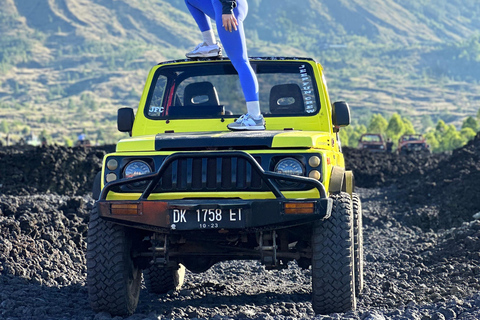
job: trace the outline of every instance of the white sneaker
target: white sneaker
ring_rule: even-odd
[[[186,57],[189,58],[199,58],[216,57],[220,57],[222,54],[221,50],[222,51],[221,47],[217,43],[213,45],[208,45],[204,42],[198,45],[191,51],[187,53],[186,52]]]
[[[247,114],[243,115],[240,117],[234,122],[227,125],[227,128],[233,131],[248,130],[265,130],[265,126],[266,124],[263,116],[261,114],[258,119],[254,119],[251,115],[247,113]]]

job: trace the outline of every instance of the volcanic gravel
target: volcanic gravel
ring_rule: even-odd
[[[479,138],[451,154],[414,156],[399,156],[387,154],[371,154],[346,148],[347,166],[355,171],[357,186],[364,208],[365,292],[359,297],[357,311],[315,317],[310,302],[311,287],[310,270],[301,270],[294,262],[281,271],[267,271],[257,261],[247,261],[219,263],[201,275],[187,272],[184,286],[180,292],[157,295],[142,291],[137,312],[126,319],[164,319],[181,318],[226,319],[363,319],[371,320],[392,319],[480,319],[480,221],[471,217],[480,210],[480,204],[475,196],[480,150]],[[85,285],[86,273],[85,251],[89,213],[94,203],[88,191],[104,154],[112,150],[112,146],[101,149],[67,148],[53,146],[45,148],[0,149],[0,286],[0,319],[113,319],[108,313],[96,314],[90,309]],[[26,185],[32,178],[34,183]]]
[[[103,156],[108,152],[114,152],[114,146],[108,146],[100,148],[68,148],[54,145],[46,147],[37,147],[29,146],[0,148],[0,194],[25,195],[40,193],[55,193],[65,195],[83,195],[91,191],[93,180],[96,174],[101,168]]]
[[[391,153],[373,153],[363,150],[344,148],[347,168],[354,170],[356,186],[369,188],[396,185],[402,194],[400,201],[394,204],[407,210],[412,207],[420,208],[426,206],[433,208],[437,208],[437,212],[417,212],[413,218],[416,223],[421,223],[422,229],[443,229],[458,226],[471,220],[473,214],[480,211],[480,182],[480,135],[477,136],[465,146],[455,150],[451,153],[433,154],[417,153],[406,155],[398,155]]]

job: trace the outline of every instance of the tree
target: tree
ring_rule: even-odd
[[[448,127],[443,120],[439,120],[436,125],[435,130],[438,132],[443,132],[447,131]]]
[[[358,141],[361,135],[367,132],[367,128],[363,125],[358,125],[356,126],[348,126],[344,128],[341,129],[339,133],[340,134],[340,138],[343,146],[353,147],[357,147]]]
[[[64,141],[65,146],[69,147],[73,147],[73,140],[67,137],[66,138],[65,136]]]
[[[476,131],[469,127],[465,127],[467,128],[462,128],[460,132],[461,136],[468,141],[472,140],[476,135]]]
[[[452,124],[449,129],[446,133],[446,135],[444,139],[445,142],[444,147],[445,145],[445,150],[453,150],[462,147],[467,141],[456,129]]]
[[[406,118],[403,118],[404,128],[404,132],[401,134],[415,134],[416,132],[414,127],[410,120]]]
[[[462,147],[468,140],[465,136],[464,136],[458,131],[456,129],[454,125],[447,125],[441,120],[438,121],[434,135],[438,142],[438,147],[432,151],[441,152],[448,151]],[[466,128],[463,134],[468,135],[469,132]]]
[[[478,130],[478,122],[473,117],[469,116],[464,121],[461,128],[463,129],[466,128],[470,128],[475,132],[479,131]]]
[[[427,142],[430,146],[430,150],[433,151],[438,151],[439,147],[439,142],[436,137],[435,133],[436,132],[432,130],[425,135],[425,138]]]
[[[393,114],[389,121],[386,131],[388,137],[389,137],[394,141],[398,140],[398,138],[402,135],[405,130],[405,125],[401,117],[398,113],[394,113],[396,114]]]
[[[370,122],[368,126],[368,132],[370,133],[374,133],[385,134],[388,124],[387,120],[380,114],[374,114],[372,117]]]
[[[349,136],[349,132],[346,130],[345,129],[350,127],[346,127],[342,129],[339,132],[340,139],[342,146],[350,146]]]

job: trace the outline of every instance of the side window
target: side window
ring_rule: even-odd
[[[159,75],[156,82],[153,94],[151,99],[150,104],[148,111],[148,116],[157,117],[162,115],[164,110],[164,108],[162,105],[163,100],[165,93],[166,86],[167,80],[166,76],[162,75]]]

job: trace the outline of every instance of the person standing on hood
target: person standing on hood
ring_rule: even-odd
[[[228,129],[233,130],[265,130],[265,121],[260,111],[258,83],[256,76],[249,62],[248,57],[243,23],[248,11],[248,5],[246,0],[184,0],[187,6],[202,33],[203,39],[203,43],[199,44],[195,49],[185,55],[188,58],[195,58],[216,57],[221,55],[221,49],[216,40],[212,28],[210,18],[215,20],[217,27],[217,31],[224,48],[238,74],[247,105],[247,113],[238,118],[236,121],[227,125]]]

